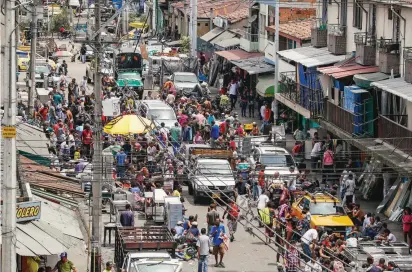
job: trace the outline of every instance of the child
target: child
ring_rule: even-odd
[[[79,160],[81,155],[80,154],[80,147],[76,147],[76,151],[74,153],[74,160]]]

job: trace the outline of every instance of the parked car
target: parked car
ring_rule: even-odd
[[[257,146],[252,149],[253,150],[249,157],[248,156],[248,161],[252,169],[255,169],[257,161],[266,166],[265,174],[272,177],[275,172],[279,172],[280,175],[288,175],[290,172],[289,168],[292,166],[295,168],[295,173],[298,174],[297,166],[293,157],[286,149],[278,147],[270,146]]]
[[[201,97],[202,96],[198,78],[197,77],[194,73],[188,72],[176,72],[171,75],[170,79],[173,83],[179,95],[183,95],[187,97],[193,96],[197,97]],[[196,91],[196,89],[198,89],[200,92]]]
[[[164,102],[159,100],[142,100],[137,103],[137,107],[140,112],[145,114],[146,118],[153,121],[159,127],[161,123],[165,123],[165,127],[169,129],[172,128],[177,121],[177,118],[174,109]]]

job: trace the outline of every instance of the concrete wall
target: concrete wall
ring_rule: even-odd
[[[408,101],[407,100],[406,109],[406,115],[408,116],[408,120],[407,127],[409,130],[412,130],[412,117],[411,119],[412,113],[412,102]]]

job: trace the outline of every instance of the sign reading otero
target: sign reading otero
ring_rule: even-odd
[[[17,203],[16,214],[16,222],[22,222],[41,219],[40,218],[41,214],[41,201],[34,201],[30,202],[25,202]]]

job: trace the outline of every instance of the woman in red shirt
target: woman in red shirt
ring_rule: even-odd
[[[412,219],[411,208],[407,207],[405,207],[404,212],[402,219],[403,227],[404,239],[405,243],[408,243],[408,236],[409,238],[409,244],[411,247],[411,229]]]
[[[84,129],[81,136],[83,153],[83,156],[89,157],[90,155],[91,148],[93,137],[93,133],[88,124],[87,123],[84,127]]]

